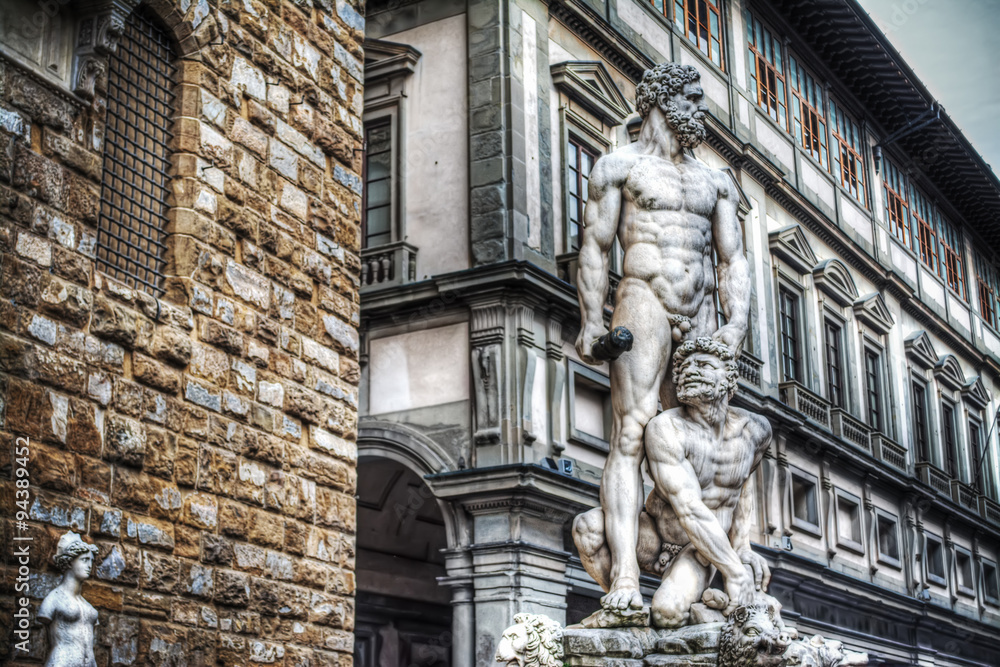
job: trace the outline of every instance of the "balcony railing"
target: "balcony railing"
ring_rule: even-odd
[[[759,389],[762,387],[761,373],[763,365],[762,361],[746,351],[743,351],[737,361],[738,368],[740,377],[750,384]]]
[[[849,441],[871,455],[871,441],[870,430],[867,425],[851,416],[841,408],[833,408],[830,412],[831,427],[834,434]]]
[[[978,500],[979,508],[979,512],[982,517],[995,525],[1000,526],[1000,504],[993,500],[985,496],[979,496]]]
[[[951,480],[951,495],[953,500],[958,504],[974,512],[978,512],[977,492],[970,486],[958,480]]]
[[[875,458],[900,471],[907,472],[906,455],[906,450],[884,434],[876,432],[871,434],[872,451]]]
[[[361,253],[361,281],[362,289],[376,286],[380,287],[405,284],[414,281],[416,277],[416,264],[417,248],[403,241],[397,242],[376,247],[363,249]]]
[[[949,476],[943,471],[939,469],[929,462],[920,462],[915,465],[918,479],[926,485],[945,496],[952,497],[951,480]]]
[[[788,381],[779,384],[779,392],[781,400],[787,405],[813,421],[827,428],[830,428],[830,405],[826,400],[810,391],[800,383],[793,381]]]

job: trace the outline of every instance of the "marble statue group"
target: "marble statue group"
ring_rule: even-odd
[[[599,609],[581,623],[583,630],[633,627],[671,630],[702,623],[708,634],[690,645],[713,646],[721,666],[813,664],[823,666],[866,664],[864,654],[845,655],[837,642],[796,640],[796,633],[781,623],[779,602],[765,593],[771,576],[766,560],[751,549],[752,476],[772,438],[768,420],[729,404],[737,388],[737,364],[748,326],[752,274],[743,249],[743,229],[737,214],[739,192],[730,174],[707,166],[690,153],[706,138],[704,94],[697,69],[667,62],[646,71],[636,90],[636,110],[643,119],[637,140],[599,159],[591,171],[576,275],[582,320],[576,350],[586,363],[609,361],[613,425],[600,491],[600,506],[576,517],[572,533],[584,567],[606,592]],[[560,630],[544,617],[521,613],[502,639],[496,660],[520,667],[561,663]],[[609,285],[609,255],[616,237],[625,255],[609,328],[604,321]],[[647,608],[638,585],[641,571],[660,578],[660,584]],[[646,464],[654,488],[644,499],[641,465]],[[534,646],[531,660],[516,646]],[[710,587],[718,572],[722,588]]]

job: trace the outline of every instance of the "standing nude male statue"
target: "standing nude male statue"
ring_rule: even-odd
[[[737,217],[738,193],[729,174],[710,168],[684,151],[697,146],[705,138],[703,92],[695,68],[666,62],[647,71],[636,90],[636,107],[643,120],[638,140],[599,159],[591,172],[579,255],[578,284],[582,326],[576,346],[582,360],[595,364],[594,346],[608,331],[602,319],[608,291],[608,255],[616,235],[624,251],[623,275],[617,290],[611,326],[627,328],[634,337],[634,348],[610,364],[613,419],[611,441],[600,492],[611,564],[608,592],[601,601],[604,609],[625,611],[642,609],[636,553],[640,512],[643,504],[641,474],[644,429],[661,402],[664,409],[677,405],[674,387],[668,372],[674,343],[686,337],[710,336],[738,354],[746,333],[750,291],[750,268],[743,254],[741,226]],[[717,328],[715,293],[717,281],[719,302],[728,323]]]
[[[753,497],[749,481],[771,439],[771,426],[765,418],[728,405],[736,390],[738,373],[732,353],[726,345],[705,337],[683,343],[675,353],[672,373],[680,405],[659,414],[646,424],[644,448],[654,486],[640,519],[639,552],[644,569],[663,576],[650,608],[653,626],[678,627],[687,621],[691,605],[699,601],[708,587],[713,565],[722,575],[725,592],[711,591],[709,597],[714,606],[728,615],[736,606],[754,603],[757,590],[766,589],[770,575],[766,561],[750,549],[750,529]],[[597,507],[577,517],[573,529],[583,565],[598,582],[607,587],[611,566],[604,511]],[[654,561],[649,556],[654,552],[660,557]]]

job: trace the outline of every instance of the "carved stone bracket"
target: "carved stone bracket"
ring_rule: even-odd
[[[547,360],[547,403],[549,407],[550,439],[553,455],[559,457],[565,448],[565,435],[563,431],[563,420],[562,404],[567,372],[564,362],[565,355],[562,351],[562,322],[559,317],[555,316],[549,318],[547,328],[546,352]]]
[[[74,92],[86,99],[93,99],[97,81],[106,73],[108,56],[116,52],[119,40],[124,31],[125,21],[138,4],[138,0],[111,0],[95,1],[76,3],[76,9],[80,17],[74,59],[74,73],[73,82]]]
[[[470,338],[471,350],[471,361],[474,383],[475,417],[474,438],[475,444],[494,444],[500,442],[501,424],[500,378],[506,307],[500,302],[491,302],[473,308],[471,314]]]

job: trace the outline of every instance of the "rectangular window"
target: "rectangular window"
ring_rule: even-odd
[[[970,419],[968,423],[969,443],[969,460],[971,465],[971,469],[969,475],[969,480],[978,493],[983,494],[983,474],[982,458],[983,452],[982,429],[981,422],[976,419]]]
[[[758,106],[783,127],[787,128],[787,110],[781,44],[772,33],[748,12],[746,12],[747,37],[750,61],[749,66],[752,90],[756,95]]]
[[[865,382],[868,425],[877,432],[884,432],[884,425],[882,383],[882,359],[879,353],[870,349],[865,349]]]
[[[974,582],[972,557],[971,554],[963,549],[956,549],[955,554],[955,561],[958,589],[967,595],[974,594],[975,583]]]
[[[944,547],[940,539],[930,535],[926,535],[926,564],[928,579],[938,584],[944,586],[948,584],[945,578]]]
[[[879,512],[877,515],[877,523],[876,527],[878,544],[878,557],[880,561],[889,563],[898,567],[900,564],[899,557],[900,559],[898,528],[898,524],[896,520],[888,515]]]
[[[978,292],[979,312],[981,317],[987,324],[995,329],[1000,329],[1000,272],[981,252],[974,252],[974,261]]]
[[[392,205],[393,171],[392,129],[390,117],[367,125],[365,129],[366,149],[364,169],[364,199],[362,224],[364,246],[369,248],[392,243]]]
[[[779,287],[779,309],[782,367],[784,380],[802,381],[802,364],[799,313],[799,297],[787,288]]]
[[[892,233],[908,248],[912,248],[908,200],[906,194],[907,190],[904,175],[892,162],[886,159],[884,165],[885,212],[887,225]]]
[[[827,319],[825,323],[825,337],[827,381],[827,397],[832,407],[845,408],[844,387],[844,369],[842,345],[842,327],[831,320]]]
[[[791,131],[799,145],[824,167],[828,169],[827,129],[822,91],[815,79],[798,62],[795,57],[790,55],[789,60],[790,73],[789,80],[792,99],[792,124]]]
[[[580,230],[583,220],[583,214],[588,195],[589,175],[597,158],[596,154],[573,137],[569,137],[566,153],[569,233],[569,249],[574,250],[579,250]]]
[[[834,173],[838,175],[842,186],[851,193],[854,198],[867,208],[867,199],[865,189],[865,175],[862,158],[863,152],[863,138],[858,125],[843,112],[832,100],[830,106],[831,127],[834,139],[833,162]]]
[[[912,406],[915,448],[918,462],[930,462],[929,435],[927,417],[928,406],[926,392],[926,385],[915,380],[912,384]]]
[[[938,272],[938,247],[936,231],[931,225],[933,218],[933,208],[930,202],[916,187],[911,185],[910,191],[911,195],[911,211],[917,234],[918,252],[921,262],[934,272]]]
[[[963,255],[964,246],[961,231],[939,214],[938,219],[939,238],[941,246],[941,273],[950,288],[960,295],[964,299],[968,299],[966,288]]]
[[[953,479],[958,479],[959,475],[957,441],[955,415],[954,407],[949,403],[946,402],[942,404],[942,428],[944,449],[945,467],[945,472]]]
[[[674,0],[674,20],[676,25],[687,38],[698,47],[700,51],[722,69],[723,63],[721,41],[721,14],[718,0]],[[664,11],[657,3],[664,0],[652,0],[654,5]]]
[[[856,499],[837,493],[837,510],[838,544],[853,550],[863,552],[864,548],[863,541],[862,517],[860,504]]]
[[[986,600],[994,605],[1000,604],[1000,577],[998,577],[997,567],[995,563],[986,560],[982,561],[984,596]]]
[[[793,523],[800,527],[804,527],[815,534],[819,532],[819,518],[816,479],[793,473],[792,478],[792,497]]]

